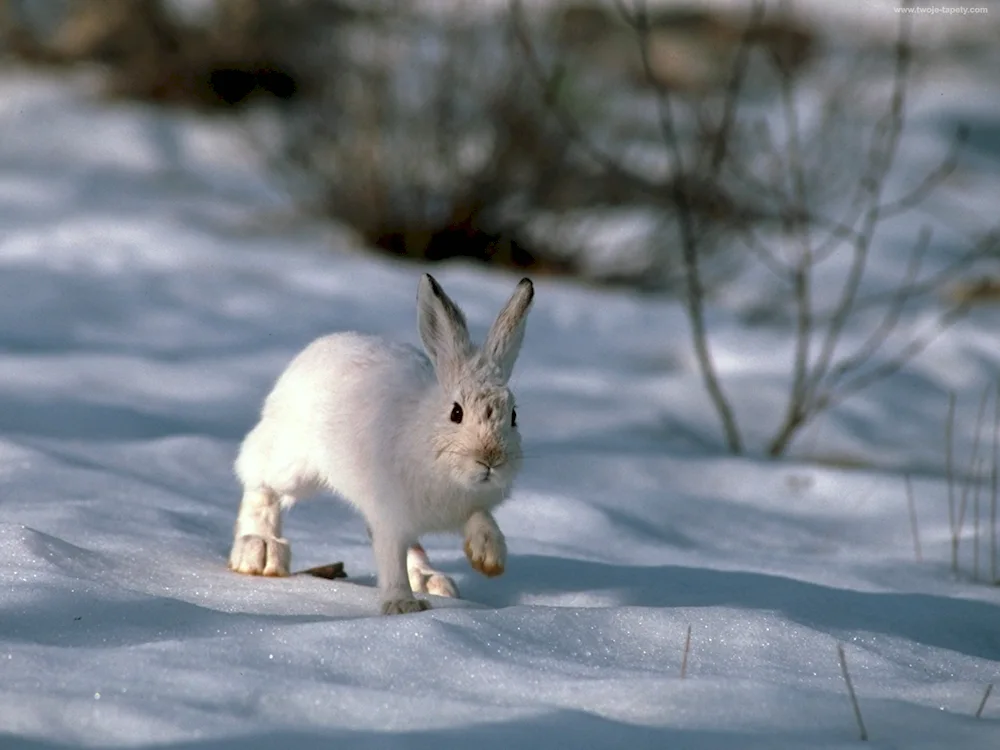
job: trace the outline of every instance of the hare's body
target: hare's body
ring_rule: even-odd
[[[520,464],[520,446],[512,397],[506,385],[523,333],[523,323],[531,298],[531,282],[523,282],[493,328],[481,353],[469,341],[463,316],[432,279],[426,276],[419,296],[420,328],[430,359],[414,347],[354,333],[333,334],[314,341],[291,362],[265,401],[259,422],[244,440],[235,467],[244,490],[229,566],[241,573],[287,576],[290,556],[288,544],[281,536],[281,506],[320,491],[332,491],[361,511],[372,535],[385,613],[402,613],[427,607],[413,598],[412,590],[456,596],[455,584],[431,567],[417,541],[424,532],[465,530],[465,550],[475,568],[491,576],[503,571],[505,552],[503,537],[489,512],[507,497]]]
[[[279,378],[264,405],[260,422],[245,438],[235,468],[244,487],[267,487],[287,503],[325,490],[335,492],[363,513],[373,533],[388,525],[413,544],[422,533],[460,530],[474,510],[490,510],[504,500],[503,488],[490,485],[471,491],[456,484],[447,476],[427,472],[426,467],[434,463],[433,447],[418,428],[434,422],[437,401],[426,396],[438,386],[431,361],[414,346],[343,332],[317,339],[298,355]]]

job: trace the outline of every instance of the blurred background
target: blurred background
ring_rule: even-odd
[[[996,201],[1000,193],[1000,120],[995,73],[1000,72],[1000,13],[991,2],[947,7],[866,0],[789,2],[582,0],[363,2],[359,0],[5,0],[0,6],[0,51],[7,70],[66,78],[66,92],[95,101],[140,106],[156,135],[161,159],[199,163],[208,174],[219,150],[235,156],[276,195],[271,209],[233,199],[226,218],[250,232],[321,225],[330,229],[329,252],[353,251],[426,263],[463,261],[676,300],[685,310],[698,369],[732,451],[743,449],[711,353],[716,310],[787,351],[785,385],[790,395],[786,417],[764,448],[779,456],[800,427],[866,385],[898,371],[931,342],[907,322],[930,318],[941,330],[976,308],[1000,301]],[[219,124],[215,137],[194,150],[150,111]],[[129,199],[172,178],[168,168],[135,183]],[[841,348],[844,331],[851,331],[853,350]],[[88,177],[88,194],[102,183]]]
[[[657,121],[656,98],[671,96],[684,165],[684,199],[701,233],[709,280],[736,272],[746,252],[746,230],[767,230],[788,219],[790,170],[760,162],[788,143],[780,132],[783,78],[811,111],[798,123],[811,211],[832,215],[849,196],[865,156],[867,131],[877,120],[876,88],[891,77],[901,4],[876,0],[769,2],[758,15],[750,0],[636,3],[589,0],[366,2],[359,0],[6,0],[0,6],[0,47],[7,62],[67,71],[84,66],[101,72],[103,95],[210,113],[244,113],[248,148],[265,157],[303,211],[346,224],[375,252],[433,261],[456,257],[662,292],[678,282],[674,180],[681,171]],[[933,75],[997,71],[998,13],[970,14],[913,15],[911,87]],[[997,125],[980,122],[975,146],[995,153]],[[955,130],[963,112],[940,112],[941,131]],[[739,115],[724,122],[727,106]]]

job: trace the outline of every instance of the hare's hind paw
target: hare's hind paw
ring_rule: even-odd
[[[436,574],[427,577],[425,584],[426,593],[433,595],[450,598],[459,598],[460,594],[454,581],[448,576],[441,574]]]
[[[274,577],[284,577],[289,575],[290,565],[290,546],[285,539],[248,534],[235,538],[229,560],[229,566],[234,572],[250,575],[260,575]]]
[[[397,615],[415,613],[427,610],[432,607],[427,601],[413,598],[401,598],[399,599],[391,599],[383,601],[381,605],[381,611],[383,615]]]
[[[425,551],[421,545],[415,544],[408,549],[407,556],[407,572],[411,590],[415,593],[425,593],[443,597],[458,598],[459,594],[457,586],[451,578],[432,567]]]
[[[424,593],[442,597],[459,598],[459,593],[456,583],[449,577],[440,573],[425,574],[419,571],[409,570],[409,579],[414,593]]]

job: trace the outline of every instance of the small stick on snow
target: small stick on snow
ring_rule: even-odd
[[[860,741],[868,741],[868,735],[863,720],[859,705],[849,673],[844,649],[842,644],[838,644],[837,649],[842,673],[852,705],[860,733]]]
[[[989,683],[986,688],[983,696],[976,712],[975,716],[977,719],[981,718],[984,709],[994,687],[993,683]]]
[[[910,522],[913,539],[916,560],[918,563],[922,562],[922,554],[916,510],[910,475],[907,472],[904,476],[905,487],[909,511]]]
[[[681,679],[685,679],[686,674],[691,643],[692,626],[688,625],[687,630],[680,675]]]
[[[317,566],[312,568],[296,572],[292,575],[306,575],[331,580],[347,577],[343,562],[336,562],[330,564]]]

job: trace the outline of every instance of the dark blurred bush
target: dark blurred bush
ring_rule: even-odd
[[[544,82],[526,62],[507,11],[491,12],[472,2],[441,12],[402,2],[353,2],[341,0],[8,0],[0,17],[3,47],[16,57],[50,65],[98,63],[108,71],[108,90],[113,95],[201,108],[232,107],[268,94],[281,103],[280,138],[259,140],[278,173],[294,176],[314,207],[356,229],[372,246],[394,255],[433,261],[462,257],[545,273],[573,274],[599,281],[661,290],[677,277],[676,221],[662,145],[651,107],[650,86],[632,31],[610,7],[584,2],[554,5],[528,18],[535,46],[556,76]],[[691,10],[660,12],[651,17],[650,70],[653,84],[709,103],[724,90],[732,59],[743,38],[743,18]],[[687,201],[723,243],[729,231],[759,214],[746,198],[714,182],[686,182]],[[811,33],[780,18],[756,29],[753,42],[798,70],[815,52]],[[625,169],[607,169],[552,114],[555,99],[592,142],[619,160]],[[688,123],[683,136],[692,143],[699,137],[698,123]],[[733,263],[722,258],[716,268],[724,275]]]
[[[305,53],[318,24],[337,22],[346,11],[339,5],[318,0],[214,0],[207,2],[140,0],[7,0],[0,13],[0,32],[6,53],[32,62],[53,65],[99,63],[109,72],[109,92],[119,96],[197,106],[227,106],[240,103],[259,91],[287,100],[314,85],[317,71],[310,69]]]

